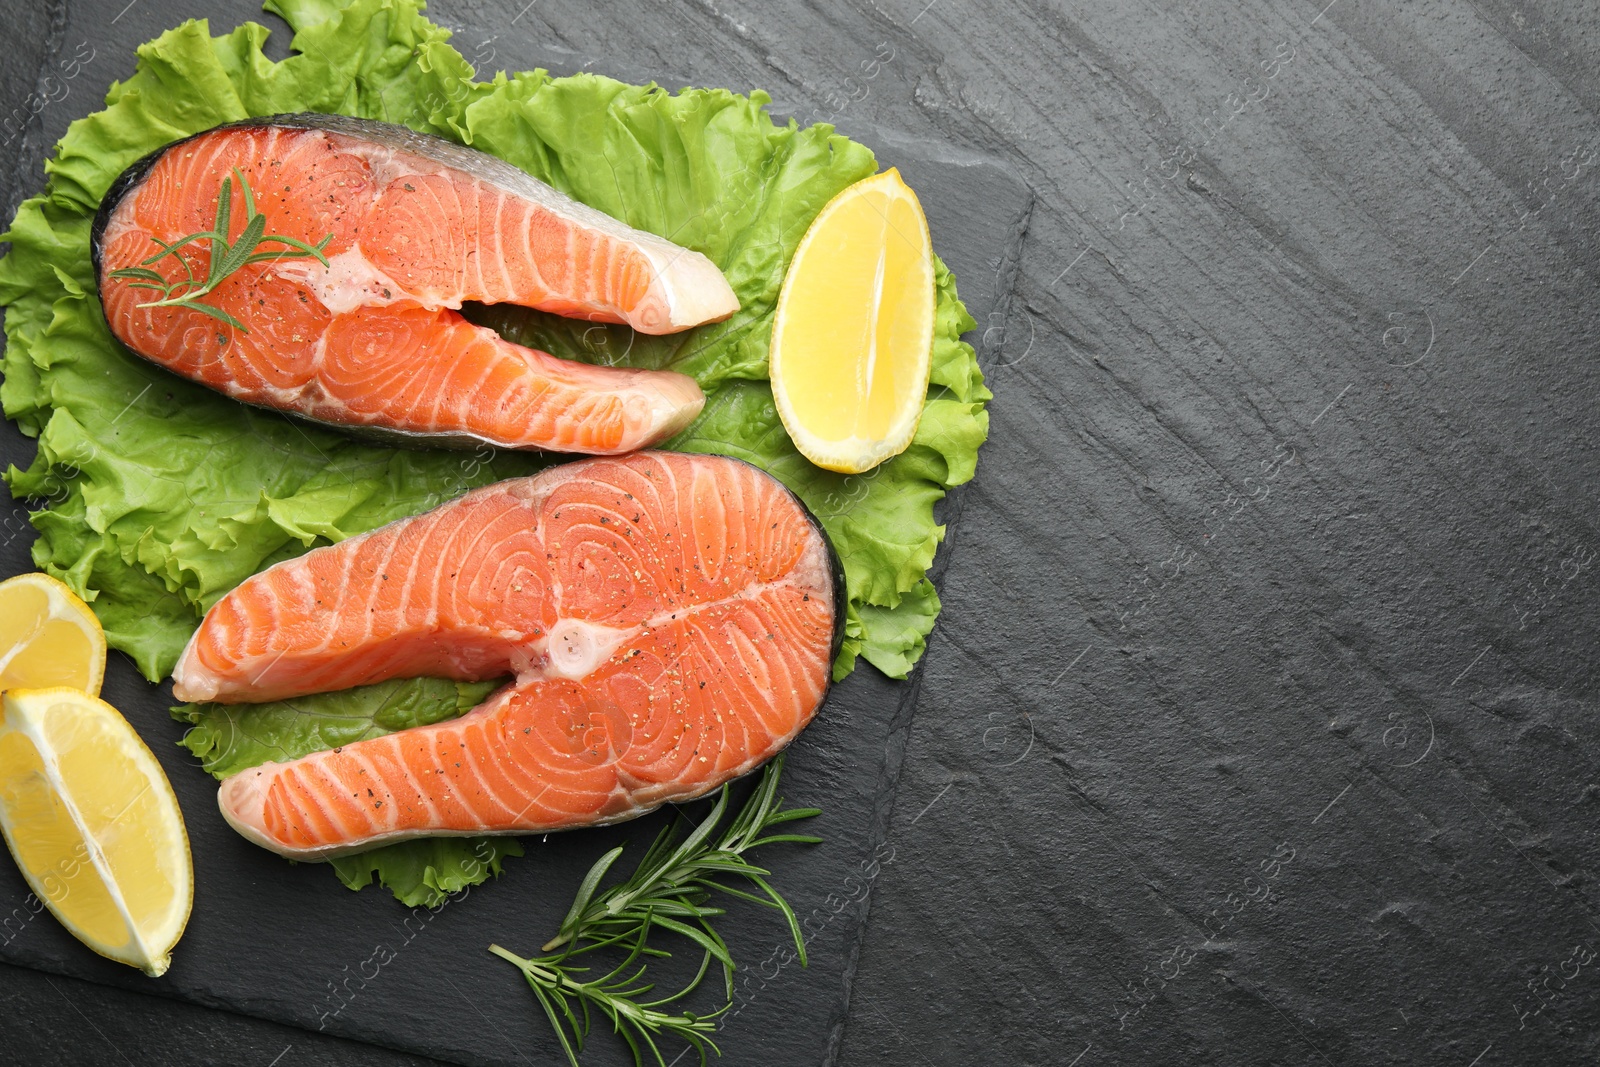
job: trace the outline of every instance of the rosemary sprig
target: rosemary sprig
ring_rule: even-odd
[[[645,932],[641,927],[626,960],[600,978],[584,981],[575,976],[586,973],[588,968],[565,965],[563,956],[524,959],[495,944],[489,950],[519,967],[551,1023],[572,1067],[580,1067],[578,1058],[591,1027],[591,1003],[606,1016],[631,1049],[636,1065],[643,1065],[646,1048],[661,1067],[666,1063],[655,1038],[669,1034],[685,1040],[698,1052],[700,1065],[705,1066],[707,1050],[721,1054],[709,1035],[715,1031],[715,1021],[732,1003],[706,1015],[659,1010],[690,993],[702,982],[712,957],[704,953],[698,973],[682,988],[672,995],[646,1002],[638,999],[653,989],[653,983],[643,983],[644,965],[629,973],[641,955],[667,955],[645,946]]]
[[[670,825],[657,836],[629,879],[602,890],[598,886],[625,850],[621,846],[606,853],[589,869],[556,935],[532,958],[522,958],[495,944],[490,951],[520,968],[550,1020],[573,1067],[590,1028],[590,1004],[607,1016],[633,1052],[636,1065],[643,1064],[645,1050],[664,1063],[654,1037],[667,1033],[687,1040],[705,1064],[707,1050],[718,1051],[707,1035],[716,1029],[712,1021],[732,1004],[734,960],[711,920],[726,910],[710,903],[713,890],[773,908],[784,914],[803,966],[806,961],[804,938],[792,908],[767,880],[771,872],[749,862],[743,854],[756,847],[779,842],[818,843],[816,836],[767,832],[777,825],[821,814],[818,808],[784,809],[776,791],[784,762],[781,756],[766,767],[755,790],[732,821],[722,828],[731,792],[726,785],[709,815],[680,842],[680,825]],[[658,929],[681,935],[703,952],[698,972],[688,984],[670,996],[647,1002],[638,999],[654,987],[642,981],[646,968],[641,957],[668,957],[670,953],[649,944],[650,934]],[[703,982],[713,960],[723,968],[726,1004],[708,1015],[664,1012],[658,1009],[689,994]],[[596,980],[582,981],[589,968],[572,965],[572,958],[614,946],[629,948],[625,962]],[[758,892],[727,885],[723,878],[740,877]]]
[[[324,253],[334,234],[328,233],[314,247],[292,237],[265,233],[266,217],[258,212],[252,189],[236,166],[220,187],[212,229],[187,235],[169,244],[151,236],[160,251],[135,266],[111,271],[110,277],[129,280],[131,287],[161,291],[161,299],[138,304],[139,308],[183,306],[224,322],[245,333],[249,331],[230,314],[201,300],[244,265],[257,262],[313,257],[327,267],[328,261]],[[186,246],[202,241],[211,241],[209,272],[203,281],[196,277],[190,264],[181,253]],[[237,239],[230,242],[233,181],[237,179],[246,207],[245,223]],[[175,258],[185,273],[171,283],[153,267],[167,257]],[[264,242],[276,242],[287,247],[273,251],[256,251]]]

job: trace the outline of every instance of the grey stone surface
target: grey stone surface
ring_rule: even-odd
[[[1578,1064],[1600,1056],[1600,934],[1595,887],[1600,539],[1596,434],[1600,12],[1579,0],[1345,0],[1112,3],[813,2],[441,3],[432,14],[462,31],[465,52],[515,31],[586,59],[738,88],[765,87],[798,116],[896,129],[1008,160],[1037,192],[1008,317],[984,324],[994,430],[944,556],[944,616],[919,679],[881,865],[837,1042],[728,1062],[875,1064]],[[52,1063],[104,1062],[106,1050],[27,976],[8,988],[34,1028],[0,1018],[0,1032]],[[218,1062],[270,1062],[254,1022],[219,1023],[172,1005],[173,1026],[214,1027]],[[160,1041],[115,995],[71,985],[72,997],[128,1040]],[[307,1043],[282,1062],[338,1062],[339,1050]],[[162,26],[177,13],[144,0],[133,11]]]

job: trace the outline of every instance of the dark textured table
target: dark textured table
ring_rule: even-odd
[[[991,437],[946,546],[942,618],[921,671],[886,843],[834,1059],[844,1064],[1581,1064],[1600,1057],[1600,843],[1592,830],[1600,805],[1600,567],[1597,279],[1600,275],[1600,14],[1591,3],[1421,2],[1071,4],[638,2],[597,7],[558,0],[441,3],[432,10],[468,55],[513,22],[559,52],[674,81],[768,89],[787,111],[940,140],[1009,161],[1037,193],[1012,297],[975,335],[995,396]],[[0,970],[0,1060],[31,1064],[389,1065],[422,1060],[238,1016],[11,967]],[[4,12],[5,212],[37,185],[46,132],[24,104],[49,58],[71,52],[61,4]],[[132,62],[123,54],[74,81],[84,111]],[[127,19],[148,28],[207,8],[136,0]]]

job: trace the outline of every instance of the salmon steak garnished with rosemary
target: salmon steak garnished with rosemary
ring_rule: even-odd
[[[515,678],[465,716],[242,771],[221,783],[222,814],[247,838],[289,857],[318,859],[416,836],[538,832],[614,822],[702,795],[766,762],[797,736],[823,703],[842,630],[845,595],[839,563],[816,520],[782,484],[749,463],[718,456],[643,451],[625,457],[588,459],[485,487],[428,512],[274,565],[237,586],[209,610],[174,671],[174,694],[185,701],[268,701],[420,674],[466,680]]]
[[[646,334],[667,334],[728,317],[739,304],[724,275],[709,259],[580,204],[508,163],[470,148],[383,122],[304,113],[224,125],[167,146],[129,167],[106,194],[94,224],[93,256],[105,316],[118,341],[163,367],[242,401],[406,443],[428,446],[489,446],[611,455],[651,446],[684,428],[699,413],[705,398],[692,377],[668,371],[589,366],[512,343],[460,315],[464,302],[516,304],[592,321],[628,324]]]

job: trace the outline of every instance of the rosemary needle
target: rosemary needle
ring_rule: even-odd
[[[161,299],[140,303],[138,308],[185,307],[224,322],[247,334],[247,328],[230,314],[202,300],[235,272],[249,263],[313,257],[327,267],[328,261],[324,253],[334,234],[327,234],[314,246],[288,236],[265,233],[266,217],[258,212],[252,189],[236,166],[230,178],[224,178],[220,188],[212,230],[192,233],[169,244],[151,236],[161,250],[135,266],[110,271],[110,277],[129,280],[131,287],[161,291]],[[204,281],[198,279],[181,252],[185,247],[205,240],[211,243],[209,271]],[[233,182],[236,178],[247,208],[244,226],[236,240],[230,241]],[[185,274],[171,283],[153,267],[167,257],[176,259]],[[275,251],[256,251],[266,241],[286,246]]]
[[[489,950],[518,967],[549,1018],[573,1067],[591,1026],[591,1005],[605,1015],[632,1051],[636,1065],[643,1065],[645,1050],[663,1064],[656,1037],[670,1034],[688,1042],[705,1064],[707,1051],[719,1052],[708,1035],[716,1030],[713,1020],[732,1005],[734,960],[711,920],[726,910],[709,902],[714,891],[774,908],[784,915],[803,966],[806,961],[804,939],[792,908],[769,882],[770,872],[749,862],[743,854],[756,847],[779,842],[816,843],[819,837],[767,832],[773,826],[818,815],[819,809],[783,809],[776,791],[784,762],[781,756],[766,767],[754,792],[728,826],[722,827],[731,791],[726,785],[709,815],[680,841],[680,826],[671,824],[658,835],[628,879],[602,890],[598,886],[625,850],[621,846],[606,853],[588,870],[555,937],[540,948],[543,955],[525,959],[495,944]],[[699,970],[685,986],[669,996],[647,1001],[640,999],[655,987],[643,980],[647,966],[641,957],[668,957],[670,953],[649,944],[650,933],[659,929],[684,937],[702,950]],[[659,1010],[695,990],[706,977],[713,960],[723,968],[726,1003],[707,1015]],[[627,947],[625,961],[597,978],[585,980],[589,968],[572,964],[573,959],[598,949]],[[742,877],[748,888],[729,886],[722,878]]]

